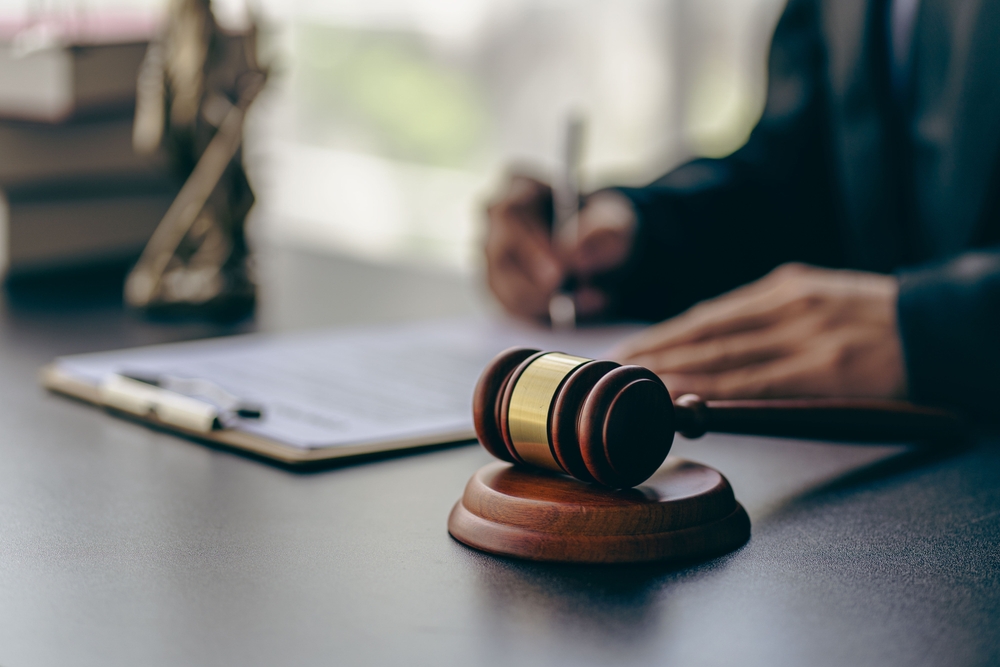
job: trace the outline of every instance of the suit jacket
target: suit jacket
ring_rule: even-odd
[[[896,274],[900,281],[898,317],[912,398],[995,413],[1000,393],[1000,2],[985,0],[922,0],[914,31],[911,88],[902,103],[890,93],[885,0],[791,0],[778,24],[771,46],[766,110],[745,146],[726,158],[694,160],[646,187],[621,189],[634,203],[639,222],[632,256],[613,284],[619,316],[658,320],[760,276],[781,263],[791,260]]]

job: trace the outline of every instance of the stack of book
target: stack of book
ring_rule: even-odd
[[[126,263],[137,257],[180,188],[164,154],[142,158],[131,149],[137,75],[154,25],[103,21],[77,22],[18,27],[0,36],[0,187],[5,205],[0,213],[0,263],[6,266],[7,282],[28,276]]]

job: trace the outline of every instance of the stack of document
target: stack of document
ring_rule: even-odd
[[[137,258],[181,186],[164,151],[151,156],[137,156],[131,145],[138,73],[150,39],[158,29],[153,16],[83,11],[43,17],[23,24],[0,24],[0,274],[5,264],[11,281],[46,273],[124,265]]]

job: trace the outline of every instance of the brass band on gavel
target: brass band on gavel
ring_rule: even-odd
[[[516,453],[526,463],[560,472],[566,472],[553,456],[549,422],[556,393],[566,378],[572,371],[591,360],[558,352],[552,352],[538,357],[528,365],[517,379],[512,391],[507,412],[507,425],[511,443]]]

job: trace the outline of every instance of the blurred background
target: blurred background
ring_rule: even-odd
[[[241,31],[253,15],[260,26],[259,57],[272,71],[266,88],[250,109],[243,158],[258,201],[247,224],[254,248],[295,248],[377,270],[412,269],[467,283],[481,270],[482,207],[510,164],[525,166],[544,177],[557,171],[567,116],[582,113],[587,126],[582,174],[586,190],[612,184],[643,184],[694,155],[726,155],[744,142],[762,108],[767,45],[784,0],[253,0],[215,0],[213,8],[222,27]],[[161,0],[0,0],[0,261],[9,280],[66,268],[134,260],[179,188],[161,155],[137,157],[129,151],[135,79],[148,39],[156,33],[167,7]]]

